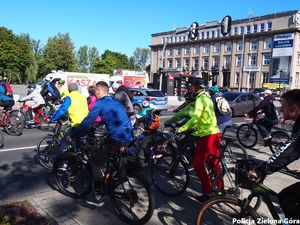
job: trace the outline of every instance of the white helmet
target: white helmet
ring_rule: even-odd
[[[146,108],[147,107],[150,105],[149,102],[145,100],[145,101],[142,102],[142,107]]]

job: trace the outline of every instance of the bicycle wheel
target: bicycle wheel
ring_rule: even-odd
[[[4,120],[4,124],[5,124],[4,128],[5,132],[9,134],[10,135],[14,136],[18,136],[22,135],[23,130],[24,128],[24,124],[22,120],[16,115],[7,115],[7,116]]]
[[[37,146],[37,156],[36,158],[40,164],[44,167],[48,169],[52,169],[53,167],[53,160],[54,154],[59,144],[59,140],[55,138],[54,137],[53,135],[50,135],[43,137],[39,142]]]
[[[115,211],[122,220],[129,224],[134,224],[138,225],[141,224],[145,224],[151,217],[153,213],[154,209],[154,197],[153,190],[150,185],[147,181],[142,175],[137,173],[132,176],[128,177],[128,180],[122,183],[117,183],[111,191],[110,195],[113,207]]]
[[[10,111],[10,115],[15,115],[19,117],[23,122],[24,126],[26,125],[26,121],[30,120],[29,116],[27,112],[22,110],[22,108],[19,110],[14,110]]]
[[[2,130],[0,128],[0,147],[1,149],[4,145],[4,135]]]
[[[55,162],[53,166],[53,171],[54,177],[58,186],[62,193],[70,197],[75,198],[80,198],[85,196],[91,192],[92,188],[92,174],[89,165],[82,162],[78,157],[78,156],[73,153],[65,153],[58,158]]]
[[[257,133],[257,131],[249,124],[243,124],[239,126],[237,130],[237,138],[239,142],[243,147],[250,148],[254,147],[257,143],[258,138]]]
[[[290,137],[286,132],[282,131],[274,131],[276,132],[272,132],[272,137],[271,144],[272,148],[270,148],[272,152],[273,154],[274,152],[274,150],[278,144],[279,145],[284,144]]]
[[[248,158],[248,154],[245,148],[237,142],[235,141],[227,141],[224,147],[222,145],[222,151],[221,153],[224,157],[225,163],[229,162],[230,163],[235,163],[237,160],[246,159]]]
[[[243,205],[242,201],[236,198],[229,196],[217,196],[212,198],[206,202],[202,205],[196,219],[196,225],[209,225],[216,224],[221,225],[244,224],[259,224],[258,221],[259,216],[255,210],[252,207],[248,206],[244,209],[242,209],[242,205]]]
[[[189,184],[190,176],[188,166],[180,159],[176,156],[170,155],[166,155],[158,159],[152,164],[151,173],[151,177],[153,182],[158,190],[165,195],[173,197],[179,195],[185,191]]]

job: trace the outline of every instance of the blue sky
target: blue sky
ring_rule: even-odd
[[[151,42],[151,34],[171,30],[175,27],[180,27],[189,26],[192,22],[196,21],[200,24],[210,21],[216,20],[220,20],[226,15],[231,15],[233,19],[237,19],[246,18],[250,8],[255,16],[289,10],[300,10],[300,0],[294,0],[218,0],[213,1],[189,0],[80,0],[0,0],[0,25],[9,28],[16,34],[29,33],[32,38],[39,40],[45,45],[49,37],[53,37],[59,33],[64,33],[69,32],[76,49],[85,44],[91,47],[96,46],[101,55],[106,49],[126,54],[131,57],[136,47],[148,47]]]

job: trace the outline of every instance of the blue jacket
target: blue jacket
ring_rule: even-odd
[[[105,124],[107,128],[109,136],[115,140],[121,142],[129,142],[133,141],[133,137],[132,126],[129,118],[128,117],[122,104],[117,100],[112,99],[110,96],[105,96],[104,98],[98,99],[91,110],[87,116],[75,130],[71,133],[71,137],[74,138],[82,136],[87,130],[94,122],[99,115]]]

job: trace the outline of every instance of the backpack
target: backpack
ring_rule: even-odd
[[[13,97],[13,91],[11,85],[7,82],[6,81],[4,88],[5,86],[6,91],[5,95]]]
[[[226,99],[225,98],[221,96],[217,96],[216,99],[217,107],[219,111],[222,115],[231,115],[232,112],[231,111],[230,106]]]

